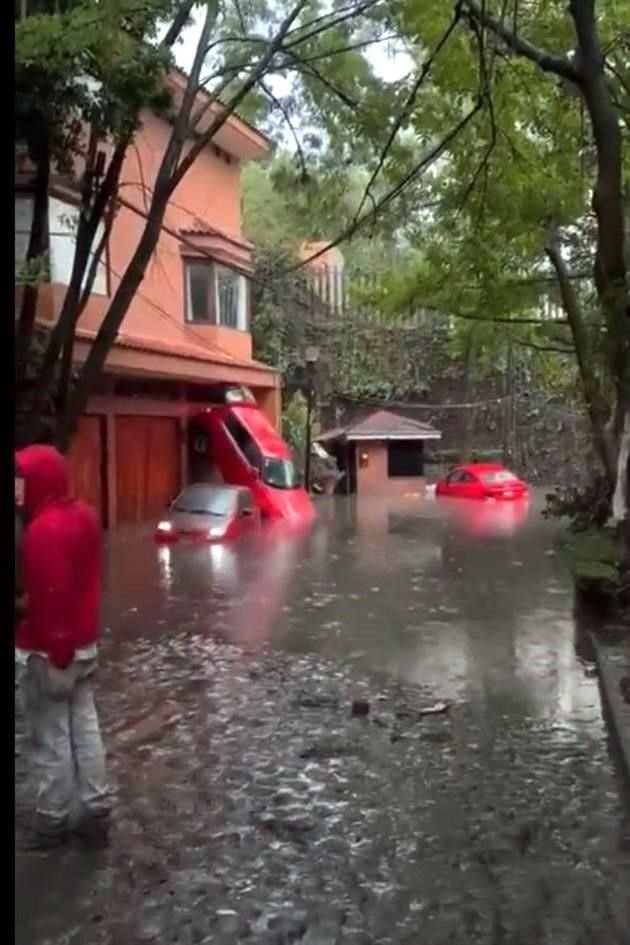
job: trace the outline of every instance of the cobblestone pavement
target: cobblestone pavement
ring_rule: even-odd
[[[338,553],[334,574],[337,596],[346,579],[345,602],[315,606],[322,597],[333,597],[330,576],[315,575],[316,548],[306,549],[290,584],[299,598],[281,596],[272,610],[255,609],[261,620],[287,626],[286,650],[251,635],[243,649],[208,631],[202,597],[189,573],[202,565],[186,558],[187,602],[176,573],[162,596],[122,590],[122,576],[109,584],[121,617],[118,633],[107,640],[98,690],[116,797],[115,835],[111,850],[92,856],[71,851],[57,858],[16,856],[16,945],[178,945],[239,943],[321,945],[468,945],[628,945],[630,938],[630,854],[624,841],[624,801],[608,750],[593,671],[574,657],[549,662],[544,644],[565,654],[571,603],[548,572],[529,567],[525,543],[516,550],[525,587],[514,593],[549,621],[553,638],[542,640],[527,630],[525,655],[497,635],[491,616],[472,615],[489,628],[479,639],[474,621],[465,640],[487,664],[487,678],[466,688],[459,662],[436,679],[436,627],[426,615],[428,673],[410,669],[411,651],[398,640],[397,673],[363,639],[357,658],[357,629],[376,608],[375,571],[366,566],[362,595],[344,555],[357,553],[354,537],[341,533],[328,545],[326,560]],[[404,574],[425,574],[435,608],[444,609],[432,555],[411,555],[418,535],[395,536],[383,552]],[[502,589],[512,560],[504,548],[496,555],[495,606],[509,640],[524,618],[516,602],[509,611]],[[349,640],[328,656],[310,635],[316,610],[323,637],[340,641],[338,607],[350,608],[359,614]],[[16,749],[18,826],[29,810],[25,750],[18,703]],[[157,567],[152,548],[145,563],[131,539],[115,566],[137,583],[138,569]],[[226,583],[218,595],[214,581],[214,608],[231,629],[239,624],[239,610],[223,610],[231,596]],[[532,561],[547,561],[548,533],[531,547]],[[534,666],[527,693],[518,669],[523,659]],[[439,614],[450,647],[441,655],[455,654],[448,615]],[[298,644],[292,623],[304,614],[305,640]],[[399,608],[419,603],[411,588]],[[242,579],[238,595],[252,606]],[[465,602],[453,594],[455,611]]]

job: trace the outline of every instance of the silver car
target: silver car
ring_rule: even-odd
[[[251,490],[246,487],[198,483],[186,486],[173,502],[168,511],[157,525],[156,539],[161,542],[174,542],[182,538],[193,538],[208,541],[230,541],[259,529],[261,521],[260,511],[256,507]]]

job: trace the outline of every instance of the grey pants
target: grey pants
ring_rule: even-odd
[[[77,804],[81,816],[105,816],[109,813],[110,801],[106,776],[105,755],[92,688],[92,680],[96,667],[96,660],[76,661],[64,670],[55,669],[41,656],[32,653],[22,671],[21,680],[26,720],[32,743],[34,773],[38,780],[36,807],[36,827],[46,831],[63,830]]]

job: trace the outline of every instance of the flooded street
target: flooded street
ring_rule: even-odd
[[[596,676],[578,654],[570,581],[553,549],[556,525],[542,520],[540,496],[527,511],[512,504],[465,503],[447,508],[429,499],[403,503],[324,501],[313,533],[299,540],[273,531],[244,546],[155,546],[149,532],[117,535],[109,547],[100,702],[116,797],[116,830],[111,851],[98,859],[68,851],[60,869],[44,858],[17,858],[16,943],[24,945],[112,945],[222,943],[333,945],[482,943],[486,945],[623,945],[630,942],[630,858],[627,845],[626,802],[609,752]],[[25,746],[18,719],[16,751],[18,821],[30,801],[25,782]]]

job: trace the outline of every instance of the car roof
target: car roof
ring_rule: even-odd
[[[506,470],[506,468],[500,464],[486,463],[471,463],[467,464],[462,464],[455,468],[470,471],[475,473],[486,472],[493,472]]]
[[[197,482],[193,483],[190,483],[184,486],[181,491],[183,493],[190,489],[204,489],[210,492],[230,492],[235,494],[240,493],[245,493],[251,496],[251,490],[246,486],[218,483]]]

